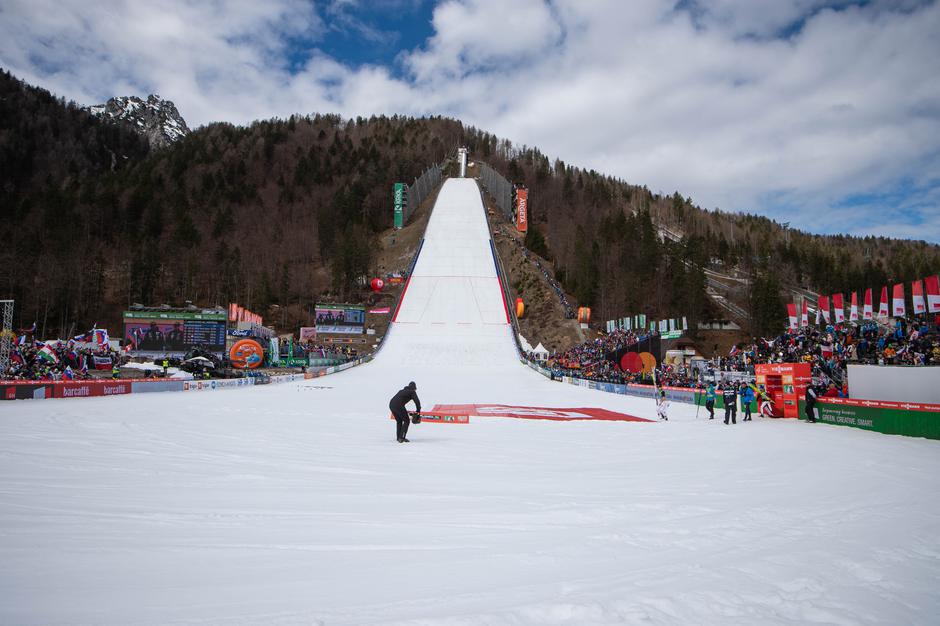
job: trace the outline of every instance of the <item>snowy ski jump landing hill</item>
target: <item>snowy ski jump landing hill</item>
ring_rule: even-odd
[[[497,282],[477,188],[470,180],[447,181],[428,227],[427,239],[394,327],[376,361],[340,374],[296,384],[202,393],[166,393],[72,400],[23,401],[0,403],[0,623],[7,624],[507,624],[932,624],[940,613],[939,443],[777,419],[727,426],[675,404],[668,423],[560,422],[475,417],[470,425],[412,425],[409,444],[396,444],[386,402],[397,389],[414,379],[425,405],[500,403],[519,406],[596,407],[653,419],[652,400],[615,396],[550,382],[518,363]]]

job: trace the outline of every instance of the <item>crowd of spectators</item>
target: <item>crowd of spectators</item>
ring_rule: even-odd
[[[745,372],[753,375],[755,364],[762,363],[804,362],[812,364],[814,378],[835,382],[840,385],[844,382],[847,365],[851,363],[863,364],[921,366],[940,365],[940,319],[934,319],[932,325],[925,320],[909,318],[896,320],[893,326],[871,321],[858,325],[854,324],[829,325],[824,328],[805,327],[796,331],[786,332],[772,339],[756,339],[749,344],[734,347],[728,357],[714,358],[712,365],[717,371]]]
[[[108,370],[121,363],[121,355],[111,350],[108,346],[80,347],[72,341],[67,342],[55,341],[44,342],[30,341],[28,345],[16,345],[12,347],[8,367],[0,374],[0,378],[10,380],[45,380],[82,379],[89,378],[89,371]],[[43,357],[41,353],[45,345],[56,357]]]
[[[726,378],[725,373],[737,373],[740,377],[749,378],[755,374],[755,364],[806,362],[812,365],[813,378],[831,389],[843,389],[846,378],[846,368],[849,363],[916,366],[940,365],[940,315],[931,322],[921,319],[897,319],[893,325],[886,325],[873,321],[857,324],[830,325],[823,328],[808,327],[783,333],[772,339],[756,338],[752,341],[734,346],[728,356],[711,358],[694,369],[685,365],[662,364],[657,367],[657,384],[678,387],[694,387],[706,381]],[[616,330],[602,337],[578,345],[549,357],[545,365],[557,376],[568,376],[602,382],[652,384],[652,374],[623,372],[612,357],[644,340],[631,331]]]
[[[310,358],[335,359],[339,359],[345,361],[351,361],[359,358],[359,350],[352,345],[346,344],[323,344],[315,342],[306,342],[301,345]]]

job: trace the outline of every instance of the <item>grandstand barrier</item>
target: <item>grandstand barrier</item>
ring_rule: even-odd
[[[917,403],[839,398],[820,398],[817,403],[819,421],[828,424],[851,427],[886,434],[935,439],[940,439],[940,404]],[[805,403],[801,401],[799,419],[805,420]]]

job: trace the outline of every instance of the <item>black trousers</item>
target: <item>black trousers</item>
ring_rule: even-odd
[[[727,423],[729,422],[729,416],[732,424],[736,424],[736,408],[735,404],[725,404],[725,415],[724,422]]]
[[[389,407],[395,417],[396,423],[396,438],[399,440],[406,438],[407,433],[410,423],[410,419],[407,410],[403,407]]]
[[[707,399],[705,406],[710,416],[710,419],[714,418],[714,401],[708,400]]]
[[[742,409],[744,414],[743,421],[752,421],[751,408],[750,403],[742,401]]]

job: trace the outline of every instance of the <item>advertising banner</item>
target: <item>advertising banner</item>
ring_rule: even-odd
[[[394,206],[394,227],[397,229],[401,229],[403,225],[404,186],[405,187],[404,183],[395,183],[394,186],[393,198]]]
[[[317,327],[301,327],[299,331],[299,340],[301,343],[308,342],[308,341],[313,342],[317,340]]]
[[[388,315],[390,312],[390,307],[381,307],[379,308],[375,308],[368,311],[369,314],[382,315]]]
[[[44,399],[53,397],[53,389],[55,385],[52,383],[30,382],[12,382],[4,381],[0,383],[0,397],[4,400],[31,399]]]
[[[516,188],[516,196],[515,200],[516,204],[516,227],[519,232],[527,232],[528,216],[528,191],[525,187]]]
[[[77,381],[56,383],[53,388],[53,397],[58,398],[91,397],[96,397],[114,395],[122,395],[131,393],[133,384],[129,381]]]
[[[365,310],[364,306],[341,304],[317,304],[315,308],[316,322],[316,333],[321,334],[339,333],[350,334],[362,334],[364,330],[365,316]]]
[[[173,353],[183,353],[197,346],[201,347],[212,353],[221,354],[225,348],[227,313],[144,312],[127,310],[124,314],[124,339],[135,353],[158,356]]]
[[[940,439],[940,405],[834,398],[820,398],[817,404],[819,422],[847,426],[874,431],[885,434],[893,434],[934,439]],[[805,419],[804,412],[800,410],[800,419]]]

